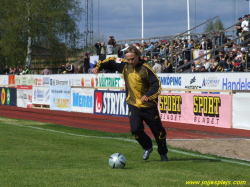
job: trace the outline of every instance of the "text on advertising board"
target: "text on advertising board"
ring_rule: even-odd
[[[73,93],[73,106],[76,107],[83,107],[92,108],[93,106],[93,97],[91,96],[85,95],[81,95],[78,93]]]
[[[182,99],[180,95],[160,95],[160,110],[162,113],[166,113],[167,110],[168,112],[169,113],[181,113],[181,103]]]
[[[123,91],[95,91],[95,107],[94,112],[100,114],[104,114],[122,116],[127,116],[128,114],[128,107],[126,103],[126,93]]]
[[[159,78],[161,82],[162,85],[176,85],[181,86],[181,77],[170,77],[172,76],[165,77],[159,76]]]

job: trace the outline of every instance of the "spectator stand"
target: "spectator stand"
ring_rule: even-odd
[[[241,36],[238,37],[232,40],[231,41],[224,44],[216,48],[214,48],[209,52],[203,55],[199,56],[199,57],[192,60],[187,63],[180,66],[181,67],[176,68],[176,72],[180,71],[180,69],[184,68],[186,66],[190,65],[196,61],[208,55],[209,54],[215,53],[215,51],[224,50],[224,47],[227,46],[227,45],[235,42],[240,38],[250,34],[250,31],[246,33]],[[248,42],[250,39],[249,39],[244,42]],[[191,71],[189,70],[191,69],[187,70],[187,72]]]

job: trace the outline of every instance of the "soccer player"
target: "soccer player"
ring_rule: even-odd
[[[149,65],[140,59],[141,53],[135,46],[131,46],[125,51],[126,58],[119,62],[116,57],[111,57],[97,63],[96,67],[92,69],[92,73],[98,74],[100,70],[104,69],[117,71],[123,74],[126,86],[127,103],[129,108],[129,115],[131,131],[135,139],[137,140],[144,150],[143,157],[144,161],[148,159],[153,149],[151,138],[145,133],[144,128],[143,121],[148,125],[152,132],[156,140],[158,147],[158,152],[160,155],[162,161],[168,161],[167,153],[168,151],[166,143],[166,131],[162,125],[157,106],[158,100],[158,96],[161,92],[161,85],[160,81],[158,77]]]

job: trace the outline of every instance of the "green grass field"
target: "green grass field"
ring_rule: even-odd
[[[161,162],[156,147],[148,161],[141,160],[143,151],[140,147],[138,143],[133,140],[130,134],[124,134],[108,133],[68,127],[53,124],[4,118],[0,118],[0,187],[65,187],[69,186],[104,187],[135,187],[139,186],[148,187],[166,187],[201,186],[202,182],[206,186],[204,181],[216,182],[217,181],[230,181],[232,187],[234,181],[244,181],[241,186],[250,186],[250,163],[237,160],[222,158],[211,155],[207,155],[170,148],[169,155],[170,162]],[[110,155],[117,152],[121,153],[127,158],[127,163],[124,169],[113,169],[109,166],[108,161]],[[211,184],[208,186],[227,186]],[[192,184],[187,181],[196,182],[198,184]]]

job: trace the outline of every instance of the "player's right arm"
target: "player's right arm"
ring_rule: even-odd
[[[122,73],[124,66],[128,63],[126,59],[121,59],[114,57],[110,57],[102,61],[98,61],[98,62],[95,68],[93,68],[91,72],[95,74],[98,74],[100,70],[104,70],[103,69],[107,70],[111,70],[118,71],[120,73]]]

